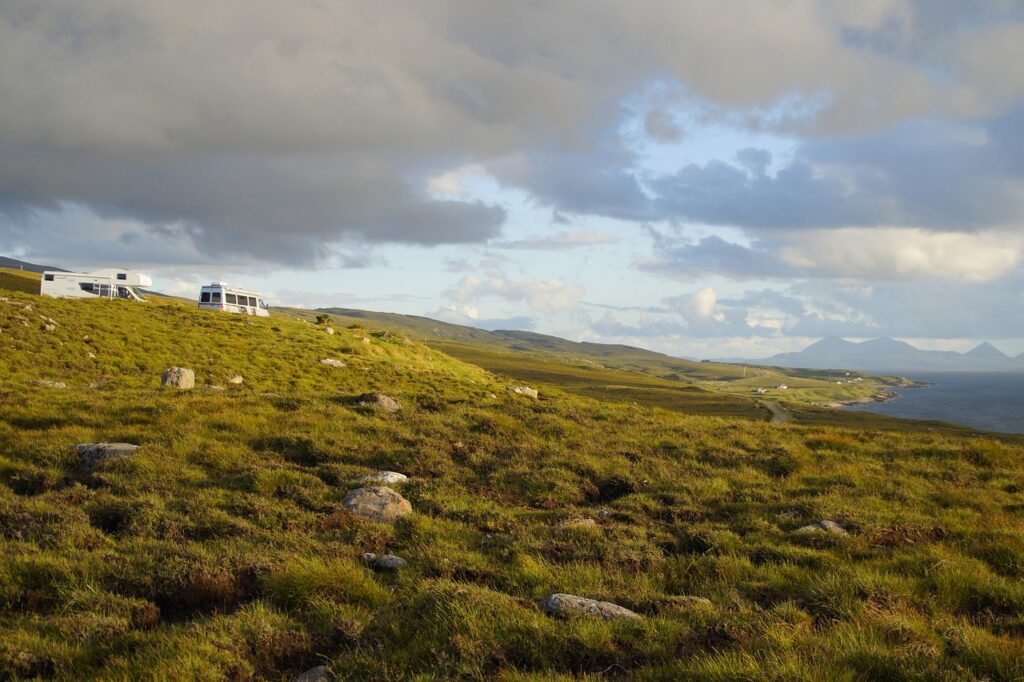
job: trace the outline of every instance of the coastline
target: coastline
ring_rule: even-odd
[[[835,408],[873,404],[885,403],[893,400],[899,397],[899,393],[889,389],[883,389],[873,395],[868,397],[846,400],[831,401],[820,404],[822,407]],[[903,377],[899,377],[901,383],[892,386],[903,389],[908,388],[920,388],[935,385],[929,382],[911,380]]]

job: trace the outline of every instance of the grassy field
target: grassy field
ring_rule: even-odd
[[[320,326],[289,317],[246,318],[196,310],[177,302],[65,301],[0,291],[0,400],[0,676],[12,679],[287,679],[322,663],[339,679],[484,679],[535,680],[619,678],[662,680],[1021,680],[1024,674],[1024,448],[1013,439],[908,429],[906,422],[852,416],[849,429],[813,423],[818,411],[797,412],[793,422],[776,426],[735,408],[742,418],[683,413],[682,401],[704,392],[623,371],[615,383],[590,380],[586,370],[536,365],[530,381],[542,390],[538,401],[506,390],[530,368],[514,361],[507,378],[368,323],[329,335]],[[415,511],[393,525],[353,517],[340,503],[358,477],[378,468],[409,474],[400,489]],[[609,600],[642,614],[639,620],[560,619],[541,612],[536,603],[553,591]],[[141,446],[137,454],[86,471],[75,456],[75,443],[124,440]],[[196,370],[195,391],[159,389],[160,372],[175,364]],[[374,573],[358,559],[363,552],[399,554],[410,563],[397,574]],[[353,398],[368,390],[396,396],[404,409],[392,415],[361,406]],[[836,520],[850,535],[801,535],[794,530],[822,519]],[[620,396],[619,391],[664,392],[667,409]],[[65,382],[65,389],[34,384],[40,380]]]

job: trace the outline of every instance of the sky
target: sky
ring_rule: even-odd
[[[985,339],[1011,354],[1024,352],[1024,5],[1008,0],[708,0],[531,2],[328,0],[294,1],[0,0],[0,254],[80,270],[117,265],[147,272],[162,291],[193,297],[202,283],[223,280],[263,292],[272,303],[312,307],[335,306],[415,314],[486,328],[527,329],[571,339],[636,345],[686,357],[765,357],[833,335],[853,339],[893,336],[922,347],[964,350]]]

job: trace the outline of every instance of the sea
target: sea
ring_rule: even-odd
[[[901,375],[918,382],[926,382],[931,385],[920,387],[893,389],[899,396],[888,402],[854,406],[846,408],[903,418],[937,420],[989,431],[1024,433],[1024,372],[948,372],[934,373],[901,373]]]

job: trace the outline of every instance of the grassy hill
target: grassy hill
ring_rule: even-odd
[[[543,388],[537,401],[506,390],[514,381],[365,320],[353,329],[335,323],[336,333],[291,317],[247,318],[202,311],[175,301],[52,300],[14,291],[0,294],[0,434],[0,672],[12,679],[290,679],[310,666],[327,664],[339,679],[565,679],[606,677],[703,680],[1020,679],[1024,676],[1024,448],[1015,439],[904,431],[898,419],[848,428],[693,414],[604,397],[597,388]],[[341,505],[359,475],[388,468],[411,476],[399,489],[415,511],[392,525],[363,520]],[[542,612],[536,603],[554,591],[608,600],[640,613],[640,620],[561,619]],[[136,454],[87,470],[77,461],[75,443],[124,440],[141,446]],[[160,372],[175,364],[196,370],[196,390],[159,389]],[[396,553],[409,563],[396,574],[371,572],[360,560],[362,552]],[[354,398],[367,390],[388,393],[404,406],[396,415],[361,406]],[[836,520],[850,535],[801,535],[794,530],[823,519]],[[668,381],[616,369],[627,382]],[[551,357],[533,371],[566,374]],[[36,384],[38,380],[64,382],[65,389]]]

